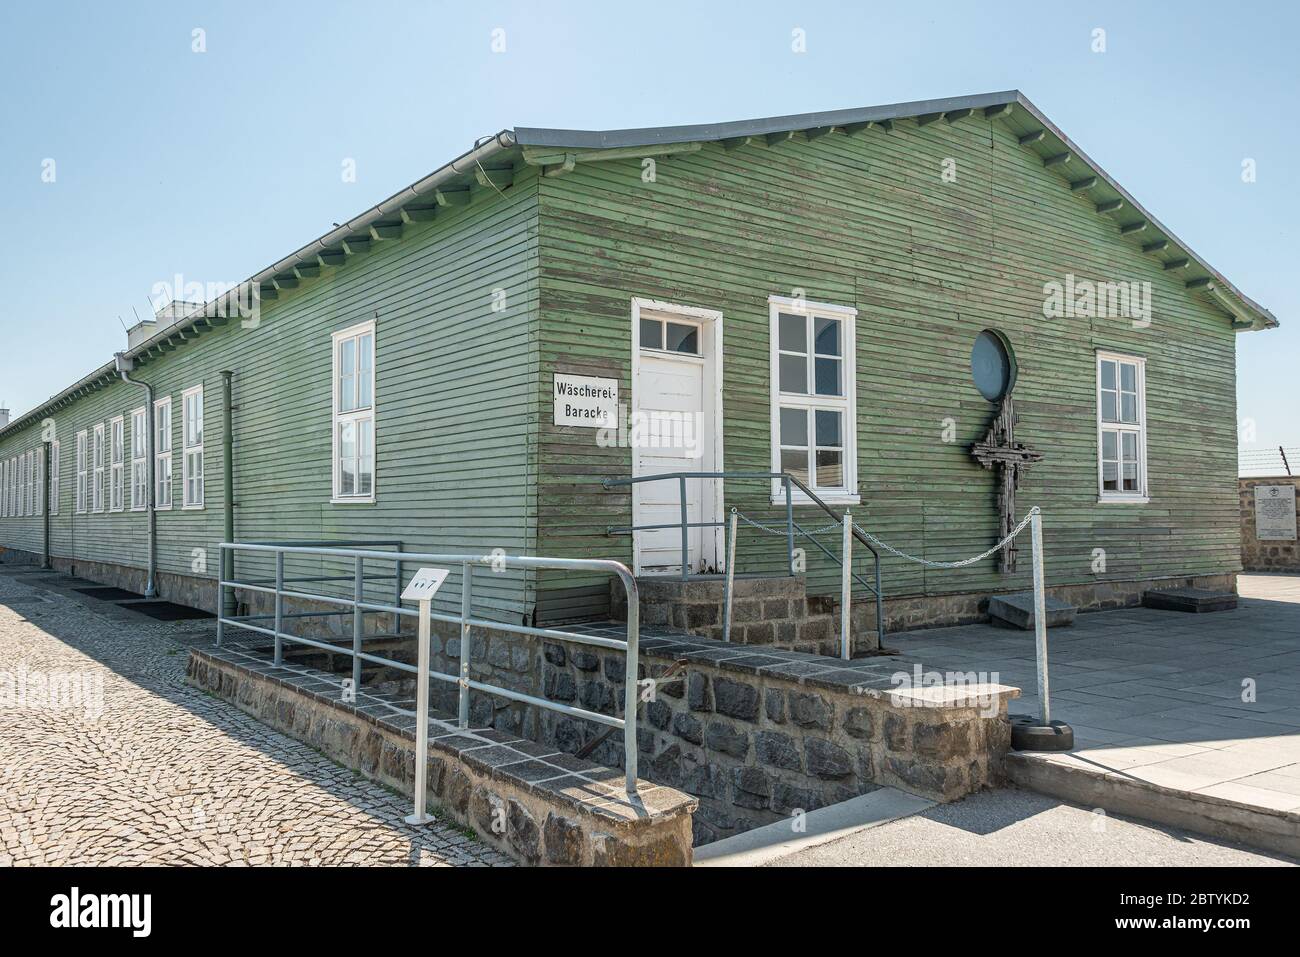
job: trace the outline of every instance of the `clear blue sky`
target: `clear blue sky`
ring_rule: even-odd
[[[1282,330],[1239,336],[1239,418],[1254,420],[1256,447],[1300,446],[1300,305],[1295,279],[1300,196],[1293,170],[1300,144],[1295,114],[1300,84],[1294,48],[1300,16],[1290,3],[1026,3],[606,2],[231,2],[37,3],[6,0],[0,15],[0,220],[4,233],[0,402],[24,411],[109,359],[125,340],[118,318],[145,312],[151,287],[177,273],[200,280],[239,281],[444,163],[482,135],[517,125],[600,128],[708,122],[1019,88],[1183,240],[1283,322]],[[1257,182],[1241,182],[1244,158],[1257,162]],[[807,53],[790,50],[795,28],[806,31]],[[56,182],[42,183],[42,162],[55,159]],[[356,183],[342,182],[342,162],[355,159]],[[1106,30],[1106,53],[1092,52],[1095,28]],[[194,29],[205,30],[206,53],[192,53]],[[505,53],[491,51],[496,28],[504,29]]]

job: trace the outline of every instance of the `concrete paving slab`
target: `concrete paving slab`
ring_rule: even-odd
[[[910,866],[1053,867],[1088,866],[1207,867],[1294,866],[1295,861],[1281,855],[1245,848],[1171,827],[1155,825],[1116,814],[1098,812],[1094,806],[1080,806],[1029,791],[1009,788],[974,795],[952,804],[940,804],[926,811],[779,858],[766,866],[784,867],[817,866]]]
[[[1300,806],[1291,803],[1300,765],[1300,576],[1241,575],[1238,608],[1205,616],[1148,608],[1081,614],[1072,628],[1049,632],[1053,717],[1069,722],[1075,728],[1077,747],[1073,754],[1014,754],[1008,765],[1014,780],[1053,795],[1296,853],[1300,846]],[[921,632],[930,656],[942,661],[947,646],[986,653],[973,667],[1027,692],[1011,706],[1012,713],[1033,713],[1038,707],[1032,635],[1009,637],[1006,630],[977,625]],[[911,635],[895,634],[892,643],[908,654]]]
[[[883,788],[838,804],[808,812],[803,820],[804,830],[796,833],[790,821],[780,821],[697,848],[693,860],[694,866],[717,867],[748,867],[766,865],[825,843],[839,840],[865,830],[925,811],[936,803],[892,788]]]

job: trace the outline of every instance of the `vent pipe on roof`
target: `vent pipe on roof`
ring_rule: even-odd
[[[2,428],[8,424],[10,419],[10,410],[7,408],[0,408],[0,428]]]

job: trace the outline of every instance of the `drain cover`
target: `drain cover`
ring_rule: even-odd
[[[135,611],[161,621],[193,620],[215,618],[213,614],[203,610],[164,601],[134,601],[127,603],[121,603],[120,607]]]

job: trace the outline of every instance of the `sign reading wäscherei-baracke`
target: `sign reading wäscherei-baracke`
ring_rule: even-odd
[[[556,373],[554,377],[554,424],[558,426],[611,427],[618,423],[618,381],[614,379]]]

